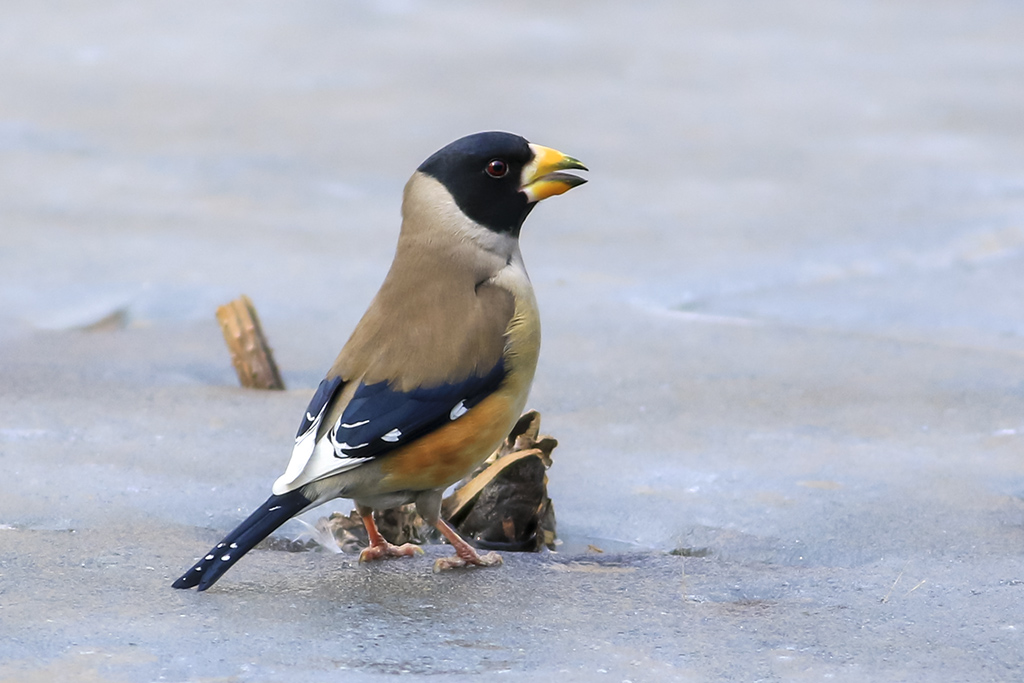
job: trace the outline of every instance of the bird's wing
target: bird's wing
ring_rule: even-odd
[[[485,376],[471,376],[463,380],[434,387],[402,391],[391,388],[388,382],[359,385],[343,413],[327,434],[337,457],[367,459],[379,457],[448,422],[456,420],[497,388],[505,376],[504,362],[501,358]]]
[[[347,471],[380,457],[445,424],[456,420],[498,388],[505,376],[505,363],[500,359],[485,376],[474,375],[460,381],[406,391],[391,388],[386,381],[370,384],[360,383],[339,417],[325,430],[324,420],[329,418],[332,404],[341,399],[345,384],[341,378],[330,378],[322,381],[303,417],[289,464],[284,474],[275,482],[273,490],[276,495],[282,495],[310,482]]]
[[[317,433],[329,405],[336,396],[344,383],[341,377],[333,377],[322,380],[310,402],[304,414],[296,436],[297,443],[309,435]]]
[[[284,474],[275,483],[273,489],[275,495],[282,495],[297,488],[301,484],[311,480],[302,476],[310,462],[314,458],[319,434],[323,433],[321,426],[333,403],[335,403],[342,393],[346,382],[340,377],[329,377],[322,380],[302,417],[289,463]],[[349,462],[350,467],[356,466],[359,462]],[[294,483],[300,478],[304,479],[299,483]]]
[[[513,317],[514,302],[510,293],[490,285],[475,287],[470,282],[469,288],[448,288],[469,293],[439,319],[413,291],[404,296],[405,305],[386,320],[372,306],[314,396],[302,419],[289,465],[274,485],[273,492],[279,496],[310,482],[350,470],[406,444],[466,412],[499,387],[507,372],[503,354],[506,331]],[[405,320],[406,326],[387,324],[392,319]],[[421,290],[434,286],[430,280]]]

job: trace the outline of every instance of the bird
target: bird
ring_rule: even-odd
[[[435,572],[465,566],[493,566],[502,563],[496,552],[481,555],[439,515],[443,491],[475,469],[502,441],[522,414],[534,376],[540,350],[540,320],[536,299],[519,246],[521,226],[537,203],[587,182],[570,170],[589,170],[575,158],[508,132],[488,131],[461,137],[426,158],[404,186],[401,227],[393,261],[381,286],[312,397],[302,416],[286,471],[273,483],[270,497],[171,585],[178,589],[208,589],[247,552],[291,518],[337,497],[351,499],[365,526],[370,544],[360,553],[360,562],[422,554],[419,546],[390,544],[376,528],[372,512],[409,503],[452,544],[456,555],[435,561]]]

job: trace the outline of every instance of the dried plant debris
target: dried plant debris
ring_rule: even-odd
[[[545,546],[554,550],[556,534],[554,508],[546,490],[547,481],[546,470],[552,463],[551,454],[558,442],[553,437],[539,435],[540,415],[534,410],[521,417],[503,444],[442,503],[442,513],[463,535],[474,540],[480,548],[519,551],[536,551]]]
[[[442,514],[462,535],[480,548],[513,551],[537,551],[544,547],[555,550],[556,524],[553,504],[547,494],[547,470],[551,465],[557,439],[540,435],[540,413],[531,410],[522,416],[500,447],[479,467],[461,482],[452,494],[442,502]],[[314,540],[286,542],[298,550],[307,549],[302,543],[326,546],[331,543],[344,552],[356,552],[367,545],[366,531],[357,512],[353,511],[348,516],[337,513],[320,519],[309,534]],[[441,542],[440,534],[418,515],[413,504],[374,513],[374,518],[382,535],[391,543],[398,545],[406,543],[422,544]]]
[[[254,306],[249,298],[244,295],[237,299],[219,307],[215,314],[221,327],[224,338],[232,357],[232,362],[242,386],[251,388],[281,390],[285,387],[268,342],[264,334]]]

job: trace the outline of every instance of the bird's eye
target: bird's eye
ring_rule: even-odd
[[[486,168],[486,171],[488,175],[494,178],[500,178],[504,176],[508,173],[508,165],[504,160],[498,159],[494,159],[489,162]]]

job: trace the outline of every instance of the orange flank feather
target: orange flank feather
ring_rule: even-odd
[[[517,417],[514,404],[499,390],[474,407],[457,420],[417,439],[405,447],[395,451],[382,461],[382,488],[393,490],[426,490],[446,487],[462,478],[488,456],[504,438]]]

